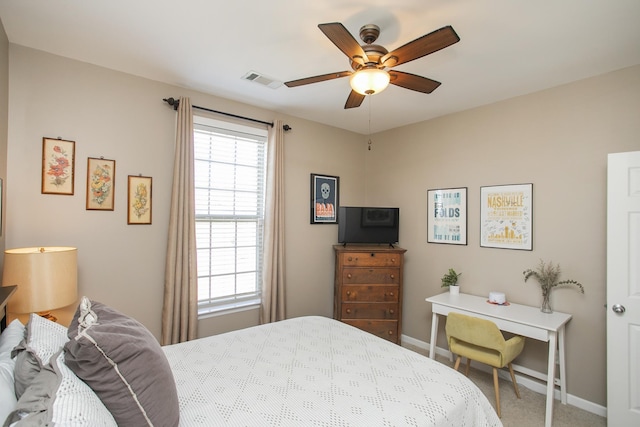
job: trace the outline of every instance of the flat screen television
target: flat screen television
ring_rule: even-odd
[[[348,207],[340,206],[338,214],[338,242],[346,244],[351,243],[394,244],[398,242],[399,236],[399,208],[387,207]]]

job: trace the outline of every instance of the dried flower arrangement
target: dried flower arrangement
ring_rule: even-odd
[[[583,285],[576,281],[571,279],[559,281],[561,271],[559,264],[553,264],[553,262],[546,263],[541,259],[539,265],[534,269],[528,269],[523,272],[525,283],[530,277],[534,277],[540,285],[542,292],[543,300],[541,310],[546,313],[551,313],[552,311],[550,304],[550,296],[551,290],[555,287],[566,287],[572,285],[574,285],[578,287],[581,293],[584,293],[584,289]]]

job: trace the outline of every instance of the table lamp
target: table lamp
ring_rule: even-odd
[[[2,286],[17,285],[17,290],[9,300],[8,305],[8,311],[15,313],[30,313],[35,312],[44,317],[53,321],[57,320],[49,311],[70,305],[77,301],[77,249],[72,247],[33,247],[31,248],[9,249],[5,251]]]

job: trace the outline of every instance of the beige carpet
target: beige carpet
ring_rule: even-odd
[[[537,427],[544,426],[546,396],[528,389],[519,384],[521,399],[516,398],[512,383],[501,378],[499,383],[501,404],[502,420],[504,427]],[[569,405],[562,405],[559,400],[554,400],[553,427],[603,427],[607,425],[605,418]],[[469,378],[478,386],[495,408],[495,397],[492,377],[489,373],[475,369],[472,361]],[[436,360],[448,366],[453,366],[446,357],[436,356]],[[410,345],[404,345],[410,349],[425,355],[425,351]],[[465,358],[460,370],[463,374]]]

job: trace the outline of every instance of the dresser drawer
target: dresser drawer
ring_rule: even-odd
[[[372,286],[342,286],[342,301],[347,302],[399,302],[399,286],[370,285]]]
[[[401,256],[396,253],[365,252],[364,252],[352,252],[341,254],[343,266],[400,266],[400,262]]]
[[[369,303],[345,303],[342,304],[342,319],[379,319],[398,320],[398,303],[379,303],[375,302]]]
[[[342,271],[342,282],[344,285],[353,284],[399,284],[400,280],[400,270],[397,268],[344,268]]]
[[[398,330],[398,322],[394,320],[352,320],[344,319],[343,322],[373,334],[381,338],[386,339],[395,343],[399,343]]]

